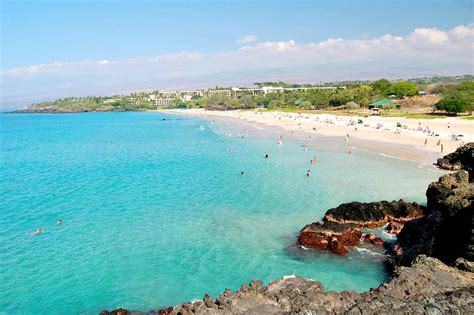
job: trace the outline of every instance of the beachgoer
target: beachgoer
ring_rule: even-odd
[[[245,172],[241,171],[241,175],[244,175],[244,173]]]
[[[62,219],[58,219],[56,224],[59,225],[63,224],[62,223]]]
[[[306,174],[306,175],[308,178],[311,174],[311,170],[308,170]]]
[[[441,152],[442,154],[444,149],[443,144],[440,144],[440,145]]]
[[[426,138],[424,142],[424,145],[426,148],[427,144],[428,139]]]
[[[351,154],[352,154],[352,149],[349,149],[348,153]]]
[[[267,152],[265,152],[264,157],[264,158],[268,159],[269,156]]]
[[[43,230],[41,227],[39,228],[34,232],[30,233],[33,235],[39,234],[43,232]]]
[[[441,143],[441,141],[439,139],[436,145],[439,146]]]

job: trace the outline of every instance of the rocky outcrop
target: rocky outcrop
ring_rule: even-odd
[[[63,108],[56,106],[34,106],[29,108],[16,110],[17,111],[11,112],[17,114],[26,113],[49,114],[60,114],[75,113],[98,112],[119,112],[124,111],[123,109],[101,108],[96,108],[92,109],[86,108]]]
[[[438,159],[436,165],[443,169],[456,171],[461,169],[469,172],[471,178],[473,178],[474,174],[473,175],[474,169],[474,143],[472,142],[460,147],[454,152],[443,157]]]
[[[426,217],[420,218],[407,223],[398,235],[397,244],[401,250],[400,255],[394,258],[395,264],[408,266],[418,255],[423,254],[436,257],[451,265],[458,257],[463,257],[469,260],[474,260],[474,237],[473,233],[474,209],[474,183],[469,183],[468,171],[460,171],[456,173],[442,176],[439,180],[429,185],[427,192],[427,201],[429,213]]]
[[[335,222],[341,224],[351,224],[358,227],[367,227],[369,228],[380,227],[390,222],[404,223],[423,216],[423,209],[416,203],[408,203],[400,200],[390,202],[386,201],[363,203],[358,202],[344,203],[335,208],[328,210],[325,215],[323,220],[326,222]]]
[[[408,203],[400,200],[389,202],[385,201],[365,203],[356,202],[346,203],[327,211],[323,219],[323,223],[316,222],[305,226],[300,232],[298,239],[298,244],[307,248],[325,250],[329,250],[338,255],[345,255],[351,246],[357,245],[360,241],[364,241],[379,246],[383,245],[383,240],[372,233],[367,233],[361,240],[362,232],[361,228],[372,228],[385,226],[388,222],[394,224],[390,230],[396,234],[404,223],[423,216],[423,209],[417,203]]]
[[[288,276],[271,282],[265,287],[261,281],[253,281],[248,285],[242,285],[239,291],[232,292],[228,289],[214,301],[208,294],[202,300],[191,303],[187,303],[174,307],[169,314],[295,314],[348,313],[361,314],[410,313],[426,314],[443,313],[472,314],[474,310],[474,274],[456,269],[445,265],[437,259],[424,256],[420,256],[411,267],[402,267],[396,270],[392,280],[369,292],[359,293],[345,291],[339,293],[326,291],[321,283],[315,281],[294,276]],[[158,314],[151,312],[147,314]]]
[[[329,250],[338,255],[345,255],[348,251],[347,246],[354,246],[358,244],[362,235],[361,229],[355,229],[348,225],[336,224],[323,224],[319,223],[313,223],[306,226],[300,232],[298,240],[298,244],[305,247],[315,249]]]

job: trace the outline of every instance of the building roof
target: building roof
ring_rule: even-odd
[[[397,105],[397,103],[387,99],[383,99],[376,102],[369,104],[369,106],[380,107],[392,105]]]

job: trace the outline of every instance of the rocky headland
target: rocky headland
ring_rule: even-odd
[[[98,112],[121,112],[126,110],[121,109],[99,108],[95,108],[93,109],[85,107],[83,108],[63,108],[56,106],[35,106],[27,108],[16,110],[11,113],[21,114],[22,113],[26,113],[49,114],[62,114],[75,113]]]
[[[302,229],[298,238],[299,245],[316,250],[328,250],[344,256],[353,246],[363,242],[381,246],[384,242],[372,233],[367,233],[367,229],[383,227],[390,233],[398,235],[395,244],[386,244],[385,250],[392,272],[391,280],[368,292],[360,293],[346,291],[340,292],[327,292],[320,282],[295,276],[287,276],[271,282],[266,286],[256,279],[233,293],[228,288],[215,300],[206,294],[202,300],[150,312],[139,312],[122,309],[101,312],[101,315],[150,314],[315,314],[337,313],[360,314],[445,314],[474,314],[474,216],[474,185],[472,173],[474,166],[474,143],[469,143],[448,156],[438,160],[437,165],[458,172],[441,176],[438,181],[430,184],[427,190],[427,207],[403,201],[361,203],[355,202],[343,204],[327,211],[322,221],[309,224]]]

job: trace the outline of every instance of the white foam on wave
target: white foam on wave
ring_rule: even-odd
[[[375,252],[371,250],[366,248],[356,247],[355,246],[355,250],[361,253],[365,253],[369,254],[373,256],[383,256],[383,254]]]
[[[396,240],[397,238],[397,236],[393,234],[391,234],[385,231],[382,231],[383,238],[390,240]]]

